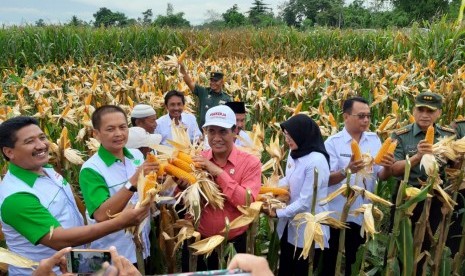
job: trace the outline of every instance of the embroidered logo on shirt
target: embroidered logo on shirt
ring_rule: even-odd
[[[232,176],[235,172],[235,169],[230,169],[230,173]]]
[[[349,157],[350,159],[351,155],[352,154],[349,154],[341,153],[340,156],[347,157]]]
[[[220,100],[219,103],[221,105],[225,104],[227,102],[223,100]]]
[[[133,161],[133,163],[135,166],[139,166],[141,164],[141,160],[139,159],[137,159]]]
[[[290,168],[293,166],[290,164],[289,163],[287,167]]]

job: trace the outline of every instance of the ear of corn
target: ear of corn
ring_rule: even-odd
[[[396,140],[395,140],[391,142],[387,151],[387,153],[393,154],[397,146],[398,141]]]
[[[379,126],[377,130],[379,132],[383,131],[390,120],[391,118],[390,116],[386,116],[385,118]]]
[[[425,137],[426,142],[431,145],[435,144],[434,143],[434,129],[433,125],[430,125],[427,130]]]
[[[192,168],[191,168],[190,164],[178,158],[174,158],[170,160],[171,163],[177,167],[189,173],[193,172]]]
[[[189,164],[192,164],[193,162],[192,157],[188,154],[184,152],[180,151],[179,151],[176,157],[181,160]]]
[[[380,164],[383,157],[387,152],[391,143],[392,143],[392,140],[389,136],[384,142],[381,147],[376,156],[374,160],[375,164]]]
[[[173,176],[181,179],[185,179],[190,184],[194,184],[196,181],[196,177],[190,173],[187,172],[179,168],[172,164],[166,164],[165,167],[165,171],[169,174]]]
[[[148,153],[146,159],[147,162],[158,162],[158,160],[156,156],[152,153]]]
[[[273,195],[289,195],[289,191],[286,189],[277,187],[273,187],[261,186],[260,189],[259,193],[262,194],[269,193],[273,193]]]
[[[362,157],[361,151],[358,142],[356,140],[352,139],[351,144],[351,148],[354,162],[355,161],[357,161],[361,159]]]
[[[183,51],[177,60],[179,62],[177,63],[182,63],[185,58],[187,54],[187,49]]]

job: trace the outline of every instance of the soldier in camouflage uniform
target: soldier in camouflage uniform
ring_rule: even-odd
[[[429,92],[422,92],[415,99],[415,105],[413,112],[415,122],[400,129],[394,132],[392,138],[397,140],[398,144],[394,154],[396,161],[392,167],[392,172],[399,180],[403,177],[405,169],[405,159],[408,154],[411,165],[409,181],[409,185],[421,188],[419,183],[427,181],[427,177],[424,168],[420,168],[420,162],[424,154],[432,154],[432,146],[425,141],[425,136],[427,128],[433,124],[435,129],[434,140],[435,144],[439,138],[448,136],[455,135],[455,131],[449,127],[441,126],[435,123],[441,114],[442,101],[442,97],[437,94]],[[432,201],[429,218],[431,228],[434,233],[442,218],[441,209],[442,204],[436,196]],[[423,209],[423,202],[419,202],[414,210],[411,218],[413,227],[418,220]],[[429,249],[429,240],[426,235],[423,245],[423,249]],[[444,170],[447,164],[440,164],[440,175],[444,176]],[[449,239],[447,244],[454,253],[453,246]],[[392,197],[396,197],[397,191]],[[444,177],[441,178],[445,181]]]

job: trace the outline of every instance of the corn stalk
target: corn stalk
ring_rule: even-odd
[[[259,215],[251,224],[247,231],[246,252],[246,253],[250,254],[254,254],[255,250],[255,239],[257,232],[259,217]],[[248,206],[249,207],[252,201],[252,197],[251,190],[247,188],[246,193],[246,206]]]
[[[195,251],[191,248],[189,247],[194,241],[193,237],[188,240],[189,259],[189,271],[196,271],[197,269],[197,264],[198,256],[193,254],[194,252]],[[194,217],[199,217],[200,215],[200,206],[198,201],[194,201],[193,204],[195,215]],[[198,225],[200,220],[194,220],[194,227],[195,231],[198,231]]]
[[[399,270],[398,269],[397,256],[396,252],[397,252],[396,240],[400,233],[400,228],[401,222],[405,215],[404,210],[400,209],[404,197],[406,185],[407,185],[410,173],[411,164],[407,156],[405,167],[404,178],[405,179],[401,180],[396,199],[396,207],[394,215],[394,221],[392,231],[389,235],[389,243],[387,251],[387,265],[385,275],[388,276],[398,275]]]
[[[311,211],[312,215],[315,215],[315,208],[317,199],[318,185],[318,179],[319,173],[318,175],[318,170],[315,166],[314,171],[314,178],[313,189],[312,200]],[[313,242],[308,257],[308,264],[309,262],[308,271],[308,276],[312,276],[313,274],[313,266],[315,246],[315,242]]]
[[[345,203],[341,214],[340,221],[344,224],[346,223],[348,215],[350,211],[351,206],[353,203],[356,197],[350,187],[351,172],[348,169],[346,180],[347,185],[347,189],[345,195],[347,199]],[[341,270],[342,268],[342,259],[345,254],[345,228],[341,228],[339,236],[339,244],[337,257],[335,271],[335,275],[342,276],[343,274]]]

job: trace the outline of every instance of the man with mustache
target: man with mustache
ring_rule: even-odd
[[[186,129],[190,139],[192,143],[196,141],[201,137],[202,134],[197,123],[195,116],[189,113],[184,112],[185,98],[184,94],[181,91],[172,90],[167,92],[164,98],[165,107],[168,113],[160,117],[157,121],[157,126],[154,132],[162,136],[161,144],[171,146],[166,139],[172,139],[172,127],[182,127]]]
[[[50,143],[44,132],[40,129],[38,121],[34,117],[19,116],[7,120],[0,125],[0,148],[4,157],[9,163],[9,168],[0,186],[0,217],[3,231],[9,250],[35,261],[51,257],[57,251],[66,247],[83,245],[127,227],[138,225],[148,214],[149,208],[134,209],[130,208],[124,210],[117,218],[99,223],[85,226],[73,195],[72,186],[48,164]],[[30,275],[32,271],[11,266],[9,266],[9,275]],[[57,274],[60,270],[56,267],[53,271]]]
[[[224,79],[224,74],[220,72],[210,72],[210,83],[209,87],[204,87],[199,85],[195,83],[187,72],[184,64],[180,63],[180,71],[186,84],[187,84],[192,93],[198,97],[198,107],[199,111],[198,115],[199,121],[199,125],[203,126],[205,122],[205,116],[207,111],[211,108],[215,106],[224,104],[231,101],[230,96],[223,91]]]

